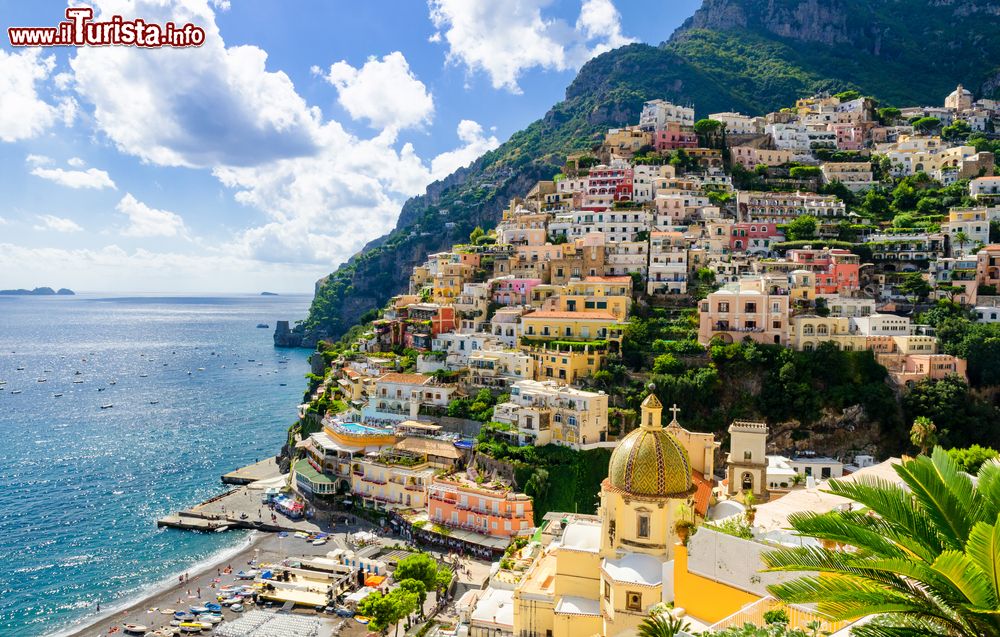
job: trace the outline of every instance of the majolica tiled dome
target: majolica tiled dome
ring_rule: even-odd
[[[692,472],[689,458],[683,446],[661,426],[658,416],[655,422],[648,422],[644,419],[641,427],[628,434],[612,452],[609,467],[609,479],[612,486],[635,496],[669,497],[673,496],[682,497],[687,495],[692,487]],[[656,412],[657,417],[662,407],[654,395],[650,394],[643,403],[644,411]]]

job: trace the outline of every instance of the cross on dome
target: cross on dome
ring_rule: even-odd
[[[671,424],[678,424],[677,418],[677,414],[681,410],[677,406],[675,402],[668,410],[672,412],[673,416]]]

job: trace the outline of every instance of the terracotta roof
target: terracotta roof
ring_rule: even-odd
[[[694,495],[694,504],[696,512],[702,516],[706,516],[710,503],[713,487],[711,483],[703,478],[701,474],[694,473],[691,479],[697,490]]]
[[[378,378],[378,382],[413,384],[422,385],[431,380],[431,377],[423,374],[395,373],[388,373]]]
[[[454,459],[458,459],[462,457],[462,452],[455,447],[453,443],[447,441],[416,437],[407,437],[400,441],[395,446],[396,449],[417,453]]]
[[[615,322],[619,321],[615,316],[607,312],[576,312],[554,311],[537,311],[524,315],[522,319],[532,318],[543,319],[566,319],[589,320],[605,320]]]

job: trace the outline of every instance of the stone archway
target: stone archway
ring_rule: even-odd
[[[752,473],[748,472],[744,472],[741,477],[741,482],[742,490],[747,491],[754,492],[754,482]]]

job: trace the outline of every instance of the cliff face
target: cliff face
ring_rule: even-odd
[[[979,97],[1000,93],[1000,0],[705,0],[702,7],[659,48],[637,43],[604,54],[586,63],[567,90],[565,99],[495,150],[429,187],[425,194],[405,202],[394,231],[373,241],[330,276],[320,280],[306,326],[309,343],[317,337],[339,337],[365,314],[406,289],[410,269],[431,253],[465,240],[476,225],[492,226],[511,197],[523,195],[535,180],[552,178],[568,151],[592,147],[606,128],[635,122],[645,100],[659,98],[696,105],[698,116],[730,109],[756,115],[785,106],[802,96],[821,91],[857,89],[890,105],[939,104],[958,82],[975,89]]]

